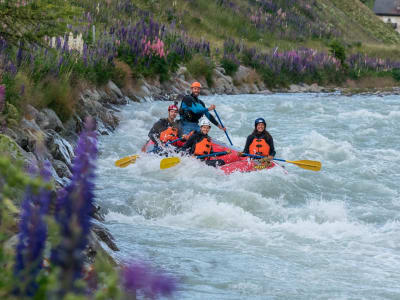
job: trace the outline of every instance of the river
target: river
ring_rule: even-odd
[[[400,299],[400,200],[399,193],[400,171],[400,105],[399,96],[358,95],[349,97],[336,94],[274,94],[200,97],[207,105],[214,104],[235,146],[243,147],[257,117],[264,117],[267,121],[267,128],[274,139],[277,158],[289,160],[316,160],[322,162],[322,171],[316,172],[302,169],[293,164],[281,163],[287,172],[280,168],[249,173],[235,173],[226,177],[221,171],[185,157],[181,163],[170,169],[160,170],[158,157],[143,154],[135,163],[124,169],[116,168],[113,163],[119,158],[133,154],[139,154],[151,125],[161,117],[166,117],[168,102],[131,103],[122,108],[120,126],[112,136],[101,136],[96,185],[97,202],[106,210],[106,224],[121,250],[115,256],[121,261],[144,260],[180,278],[181,283],[175,299]],[[213,126],[209,135],[227,143],[224,132]]]

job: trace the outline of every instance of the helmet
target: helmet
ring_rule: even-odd
[[[211,124],[209,120],[205,118],[201,118],[203,119],[200,119],[199,124],[200,128],[202,126],[207,126],[211,127]]]
[[[258,125],[256,124],[263,123],[266,128],[266,121],[262,118],[257,118],[255,121],[255,127]]]
[[[201,88],[201,84],[198,82],[194,82],[191,84],[191,88],[192,88],[196,87]]]
[[[171,104],[168,108],[168,112],[169,111],[173,110],[178,111],[178,107],[174,104],[172,106]]]

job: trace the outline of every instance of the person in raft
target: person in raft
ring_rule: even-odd
[[[190,154],[196,156],[208,155],[213,153],[211,138],[208,135],[211,125],[210,121],[205,118],[202,118],[199,123],[200,131],[196,131],[187,141],[180,150]],[[226,163],[222,160],[217,159],[215,160],[210,160],[210,156],[205,158],[201,158],[207,165],[215,167],[224,165]]]
[[[253,132],[247,137],[246,144],[243,152],[239,152],[239,156],[245,156],[245,154],[249,154],[253,155],[264,156],[266,161],[271,161],[274,157],[276,153],[274,148],[274,144],[273,139],[269,132],[266,129],[266,121],[262,118],[257,118],[255,121],[255,128]]]
[[[176,147],[180,147],[183,146],[184,142],[188,137],[186,135],[182,135],[180,124],[175,120],[178,114],[178,108],[175,104],[168,106],[168,118],[163,118],[157,121],[152,127],[148,135],[150,139],[154,142],[156,151],[154,152],[158,152],[166,145],[172,145]],[[172,143],[172,141],[176,140],[181,138],[183,139]]]
[[[179,112],[183,133],[187,134],[192,131],[199,131],[198,121],[204,116],[205,116],[215,125],[222,130],[227,130],[223,128],[209,112],[210,111],[215,109],[215,105],[213,104],[206,108],[205,103],[198,98],[200,93],[201,88],[201,84],[198,82],[193,82],[191,86],[191,94],[185,96],[182,100]]]

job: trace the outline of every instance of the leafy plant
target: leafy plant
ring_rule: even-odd
[[[213,84],[213,71],[215,67],[214,63],[208,58],[205,57],[199,54],[196,54],[190,61],[187,65],[187,68],[190,73],[195,77],[200,77],[204,76],[207,82],[208,86],[212,86]]]

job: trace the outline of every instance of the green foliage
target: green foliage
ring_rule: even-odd
[[[26,46],[30,44],[38,44],[44,46],[48,46],[43,37],[61,35],[65,32],[67,23],[72,20],[73,16],[77,15],[81,11],[79,7],[71,5],[62,0],[36,0],[26,1],[24,6],[21,1],[4,0],[0,2],[0,36],[4,37],[10,44],[19,45],[21,41]]]
[[[12,103],[10,104],[18,105],[20,99],[20,95],[19,93],[15,76],[13,76],[9,73],[4,73],[2,78],[2,82],[0,82],[6,86],[6,90],[5,99],[7,103]]]
[[[346,52],[345,48],[343,44],[336,40],[330,44],[330,48],[329,50],[332,55],[337,58],[341,62],[342,66],[345,64],[346,56]]]
[[[75,108],[75,102],[72,91],[71,87],[67,81],[61,81],[50,79],[43,83],[42,89],[43,93],[43,97],[42,102],[39,106],[51,108],[59,117],[62,122],[66,121],[73,115]]]
[[[398,67],[397,69],[393,69],[392,72],[392,76],[396,81],[400,81],[400,70]]]
[[[208,58],[203,56],[199,54],[197,54],[193,56],[193,58],[188,62],[187,67],[187,68],[189,72],[193,77],[197,78],[202,76],[206,79],[208,86],[212,86],[213,84],[213,71],[215,67],[214,63]]]
[[[27,186],[31,186],[35,192],[42,188],[52,189],[51,184],[44,182],[40,177],[32,178],[22,171],[22,161],[18,161],[12,160],[2,153],[0,157],[0,264],[2,268],[0,279],[0,295],[5,299],[22,299],[13,296],[13,288],[20,283],[20,278],[14,277],[13,263],[15,256],[14,252],[15,246],[9,242],[11,237],[17,232],[18,210],[15,205],[17,196],[14,189],[17,189],[21,192],[25,190]],[[81,290],[91,291],[92,299],[127,299],[121,288],[118,271],[107,255],[107,253],[100,249],[96,257],[94,268],[90,276],[96,284],[89,289],[88,282],[82,280],[78,283],[82,288]],[[88,299],[88,295],[80,293],[78,291],[71,291],[64,297],[59,297],[59,289],[61,288],[60,277],[60,269],[52,266],[41,269],[37,280],[38,290],[32,299],[68,299],[73,300],[84,299]],[[50,253],[51,247],[59,243],[59,227],[53,216],[47,216],[48,230],[48,240],[46,253]],[[4,148],[2,141],[0,144],[0,150]],[[4,138],[0,134],[0,142]]]
[[[236,73],[239,67],[238,63],[233,60],[230,59],[226,57],[225,57],[221,59],[221,66],[224,68],[227,75],[232,76]]]
[[[172,51],[168,53],[167,58],[156,55],[150,56],[140,57],[136,57],[127,51],[121,46],[118,51],[118,58],[122,61],[126,63],[130,66],[133,73],[132,75],[134,78],[138,78],[141,76],[152,78],[158,77],[161,83],[169,79],[171,72],[175,72],[178,68],[179,64],[182,60],[180,56],[176,53]]]

